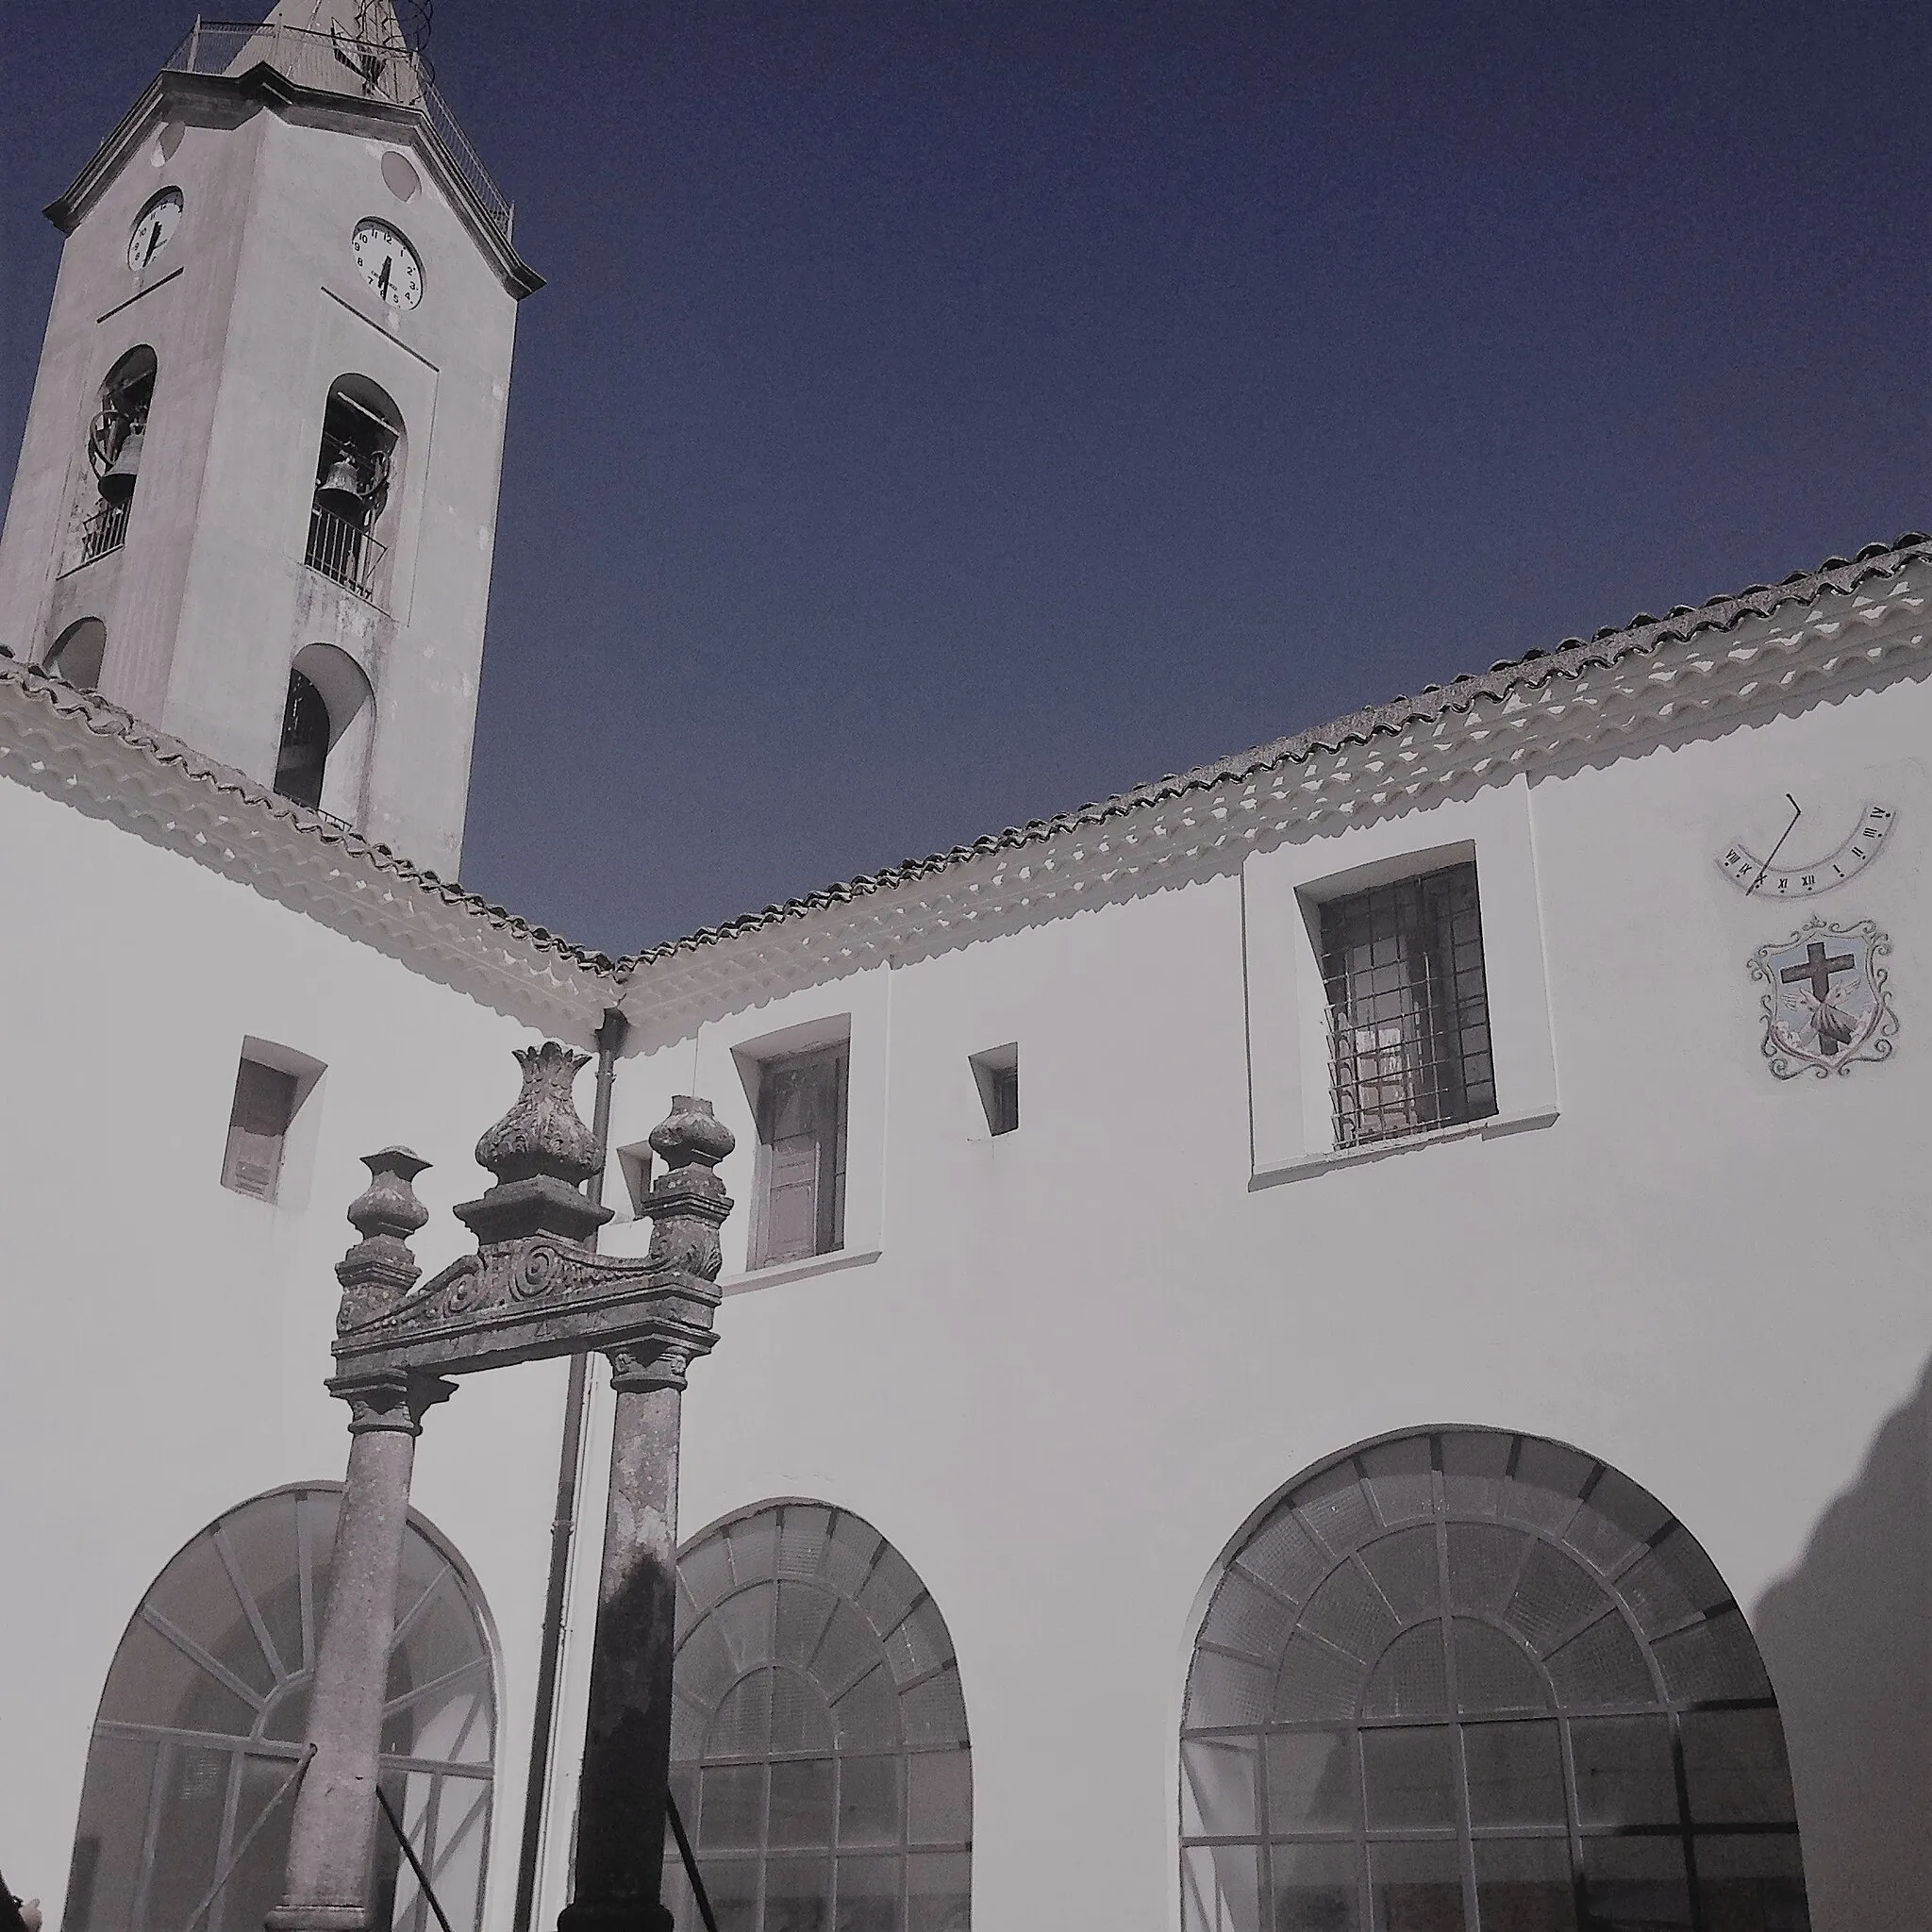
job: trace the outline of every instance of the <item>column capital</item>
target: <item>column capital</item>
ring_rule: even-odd
[[[456,1382],[433,1375],[403,1374],[358,1380],[336,1379],[327,1384],[331,1393],[350,1404],[349,1432],[353,1435],[387,1431],[420,1436],[422,1418],[428,1408],[450,1398],[458,1391]]]
[[[687,1386],[687,1372],[692,1360],[714,1346],[714,1337],[708,1334],[675,1339],[654,1338],[620,1344],[605,1351],[611,1367],[613,1391],[622,1393],[666,1388],[681,1391]]]

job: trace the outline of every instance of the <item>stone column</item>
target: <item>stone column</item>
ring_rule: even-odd
[[[673,1919],[660,1901],[670,1757],[676,1574],[676,1529],[681,1399],[690,1362],[715,1343],[710,1323],[720,1265],[719,1228],[732,1205],[712,1167],[734,1146],[732,1137],[703,1100],[675,1096],[672,1114],[649,1138],[666,1166],[643,1206],[654,1223],[648,1260],[658,1279],[683,1303],[682,1333],[658,1334],[608,1349],[616,1397],[610,1478],[575,1840],[575,1898],[559,1917],[559,1932],[672,1932]]]
[[[688,1356],[613,1349],[610,1353],[616,1398],[609,1486],[575,1841],[575,1900],[559,1917],[560,1932],[670,1932],[674,1921],[660,1900],[669,1766],[676,1574],[676,1510],[681,1399]]]
[[[415,1446],[424,1409],[454,1392],[454,1385],[438,1378],[402,1377],[334,1389],[351,1406],[351,1449],[320,1636],[308,1730],[316,1752],[296,1795],[281,1906],[267,1916],[269,1932],[363,1932],[372,1924],[367,1889],[375,1816],[380,1731]]]

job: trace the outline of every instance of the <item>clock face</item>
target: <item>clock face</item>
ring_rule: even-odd
[[[1820,825],[1814,829],[1799,803],[1788,794],[1789,814],[1783,833],[1759,855],[1758,847],[1735,840],[1716,860],[1731,883],[1747,895],[1767,898],[1807,898],[1830,891],[1857,876],[1877,857],[1896,819],[1894,808],[1881,803],[1867,803],[1850,832],[1841,836],[1824,857],[1805,857],[1837,833],[1837,826]],[[1801,862],[1791,863],[1794,849]]]
[[[155,258],[167,244],[177,225],[185,206],[181,190],[172,187],[163,190],[149,200],[137,219],[130,233],[127,251],[128,265],[136,274],[145,270]]]
[[[412,309],[420,304],[423,294],[423,273],[419,259],[408,243],[390,225],[372,219],[359,222],[353,232],[352,249],[362,276],[382,300],[398,309]]]

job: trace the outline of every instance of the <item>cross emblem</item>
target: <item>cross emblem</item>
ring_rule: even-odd
[[[1823,1005],[1831,991],[1831,980],[1836,974],[1852,971],[1856,963],[1852,955],[1827,957],[1827,949],[1822,941],[1814,940],[1810,942],[1805,962],[1783,969],[1779,975],[1782,983],[1792,984],[1808,980],[1811,996]]]

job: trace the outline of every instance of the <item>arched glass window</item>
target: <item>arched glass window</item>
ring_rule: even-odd
[[[1181,1743],[1182,1891],[1186,1932],[1801,1932],[1809,1923],[1784,1740],[1772,1688],[1744,1619],[1700,1544],[1656,1499],[1603,1462],[1548,1441],[1489,1431],[1441,1429],[1356,1451],[1296,1485],[1224,1561],[1190,1669]]]
[[[940,1610],[908,1562],[862,1519],[818,1503],[767,1504],[707,1531],[680,1556],[672,1786],[722,1928],[728,1932],[964,1932],[970,1925],[971,1765],[965,1709],[952,1644]],[[680,1925],[698,1923],[675,1843],[667,1839],[665,1896]]]
[[[292,1795],[288,1783],[302,1756],[319,1621],[326,1598],[340,1489],[319,1485],[257,1497],[204,1530],[168,1564],[127,1626],[108,1677],[91,1745],[67,1900],[63,1932],[180,1932],[232,1860],[239,1860],[196,1924],[209,1932],[255,1932],[280,1898]],[[495,1730],[494,1675],[478,1594],[455,1557],[413,1517],[405,1546],[384,1722],[381,1782],[457,1932],[474,1932],[480,1920]],[[390,1829],[377,1824],[373,1924],[399,1932],[436,1932],[434,1918]]]

